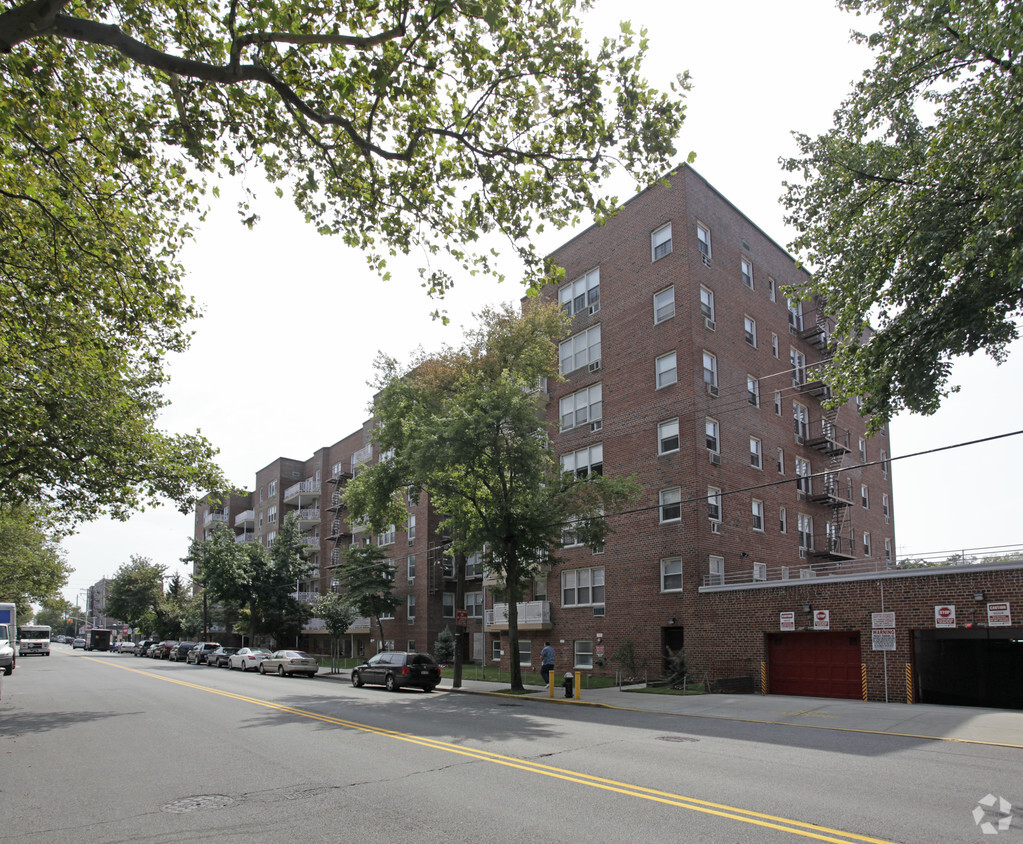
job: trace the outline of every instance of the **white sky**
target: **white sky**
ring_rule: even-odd
[[[447,328],[428,318],[433,308],[410,271],[406,279],[383,283],[366,270],[362,256],[306,227],[290,203],[261,192],[260,223],[253,232],[241,226],[231,200],[232,186],[228,185],[185,257],[188,290],[205,310],[190,352],[173,361],[164,428],[178,433],[200,429],[220,450],[219,461],[234,484],[251,488],[256,470],[282,455],[303,460],[358,428],[368,415],[373,358],[380,349],[403,360],[419,345],[429,350],[459,340],[459,330],[481,306],[520,299],[521,287],[473,279],[458,283],[444,306],[453,319]],[[696,169],[783,247],[791,240],[778,200],[783,176],[777,159],[796,152],[790,132],[822,133],[830,126],[832,113],[862,70],[871,64],[869,53],[849,43],[848,33],[858,22],[822,0],[735,0],[725,3],[602,0],[586,18],[591,43],[623,17],[649,29],[648,78],[661,88],[686,68],[695,82],[678,151],[696,150]],[[896,546],[900,556],[1023,543],[1016,521],[1020,507],[1020,440],[1007,440],[893,463]],[[890,426],[893,457],[1023,428],[1023,353],[998,368],[986,356],[964,361],[954,372],[963,389],[931,418],[899,418]],[[124,523],[105,520],[87,525],[64,545],[74,571],[64,594],[74,603],[82,590],[138,554],[181,572],[194,522],[169,506],[141,514]],[[548,232],[541,251],[549,252],[572,234]],[[632,189],[624,183],[613,188],[624,200]]]

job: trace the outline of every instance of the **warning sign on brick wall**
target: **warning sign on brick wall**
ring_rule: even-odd
[[[872,645],[874,651],[896,651],[896,632],[894,628],[877,628],[872,630]]]

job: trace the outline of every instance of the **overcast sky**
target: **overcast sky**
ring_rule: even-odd
[[[205,310],[190,352],[172,361],[165,429],[179,433],[200,429],[220,450],[219,460],[232,482],[251,489],[256,471],[280,455],[303,460],[358,428],[368,416],[373,359],[380,350],[404,360],[418,345],[428,349],[459,341],[460,330],[483,305],[519,301],[521,287],[472,279],[459,282],[444,305],[453,320],[448,328],[428,318],[435,306],[416,284],[413,264],[387,284],[368,273],[362,256],[306,227],[288,201],[261,194],[259,225],[251,232],[240,225],[231,198],[239,185],[223,185],[223,196],[185,255],[187,290]],[[602,0],[585,19],[591,43],[625,16],[650,30],[649,78],[662,89],[678,73],[688,68],[694,81],[679,147],[680,161],[693,149],[696,169],[780,245],[791,241],[778,201],[783,177],[778,158],[796,153],[790,132],[820,133],[830,126],[832,113],[871,59],[868,52],[849,43],[849,31],[859,23],[824,0],[735,0],[725,3]],[[1012,438],[893,463],[896,546],[899,556],[1023,544],[1019,527],[1021,438]],[[901,417],[890,426],[894,457],[1023,429],[1023,353],[998,368],[985,356],[964,361],[954,373],[962,388],[933,418]],[[64,595],[74,603],[84,589],[139,554],[181,572],[194,522],[170,506],[138,515],[125,523],[104,520],[86,526],[64,545],[74,570]],[[572,235],[548,232],[540,251],[549,252]],[[633,188],[625,181],[608,188],[626,199]]]

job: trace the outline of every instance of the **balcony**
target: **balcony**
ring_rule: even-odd
[[[256,540],[255,532],[247,530],[240,534],[236,534],[234,539],[235,543],[248,543]]]
[[[294,512],[296,519],[300,524],[319,523],[320,519],[320,508],[301,508]]]
[[[250,528],[254,526],[255,522],[254,510],[250,509],[236,515],[234,523],[234,528]]]
[[[320,495],[320,486],[312,477],[291,486],[285,490],[283,499],[285,503],[297,503],[300,507],[302,497],[311,497]]]
[[[301,602],[314,602],[318,600],[320,596],[318,592],[312,591],[298,591],[294,593],[291,593],[291,597]]]
[[[229,518],[227,514],[220,512],[210,511],[205,514],[204,519],[204,527],[209,527],[212,525],[218,525],[229,526]]]
[[[825,476],[821,484],[821,490],[816,493],[809,495],[809,500],[816,503],[835,508],[852,506],[852,501],[847,486],[843,491],[839,478],[831,476]]]
[[[525,631],[549,630],[553,627],[550,617],[550,601],[532,601],[517,604],[518,630]],[[486,610],[484,616],[484,626],[486,631],[504,631],[508,629],[508,603],[495,603],[493,610]]]
[[[857,557],[855,544],[850,536],[846,536],[825,534],[824,536],[817,536],[814,540],[814,548],[809,551],[810,556],[818,559],[833,560],[853,560]]]
[[[360,617],[355,619],[354,619],[347,629],[346,634],[368,634],[372,632],[372,626],[371,619],[367,617]]]

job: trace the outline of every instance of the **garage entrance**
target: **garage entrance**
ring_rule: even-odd
[[[860,632],[806,631],[768,634],[768,648],[769,692],[773,694],[858,699],[862,698]]]
[[[950,630],[921,630],[913,632],[918,701],[928,703],[1023,709],[1023,628],[973,628]]]

